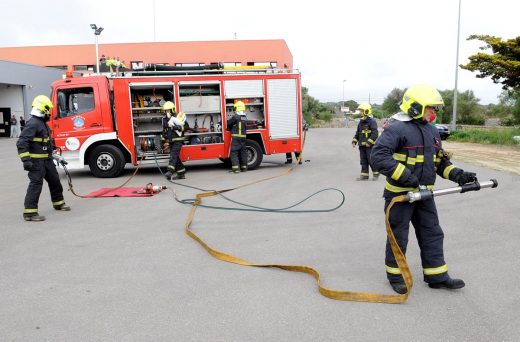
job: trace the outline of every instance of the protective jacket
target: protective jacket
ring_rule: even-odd
[[[183,123],[174,116],[169,118],[164,116],[162,120],[163,132],[163,137],[170,142],[175,141],[185,141],[186,139],[184,135],[185,130],[189,128],[187,121]]]
[[[230,156],[232,167],[232,171],[237,172],[239,168],[243,171],[247,170],[247,161],[246,138],[246,134],[247,130],[246,125],[246,116],[242,114],[235,113],[227,122],[227,130],[231,131],[232,141],[231,140]]]
[[[374,145],[378,136],[377,122],[371,117],[367,117],[360,120],[359,124],[358,124],[356,132],[352,141],[353,143],[357,143],[360,147],[370,147]]]
[[[245,115],[235,114],[227,121],[227,130],[230,131],[233,138],[246,138],[246,134],[247,130],[246,125],[246,117]]]
[[[443,150],[439,133],[435,126],[431,124],[414,120],[409,121],[395,121],[386,128],[372,149],[371,162],[381,173],[387,176],[384,197],[391,198],[416,189],[402,185],[413,175],[419,180],[419,184],[431,189],[435,183],[436,174],[453,181],[462,170],[451,163],[448,154]]]
[[[17,146],[19,157],[21,158],[22,162],[34,159],[49,159],[52,157],[53,145],[50,136],[50,130],[43,118],[33,115],[28,121],[17,142]]]

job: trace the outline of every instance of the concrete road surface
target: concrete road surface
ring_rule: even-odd
[[[520,176],[457,162],[460,167],[477,173],[480,180],[499,179],[499,188],[441,197],[436,200],[445,237],[445,254],[451,276],[463,278],[468,286],[458,291],[429,289],[423,281],[418,247],[412,228],[407,257],[416,282],[408,301],[400,305],[336,301],[321,296],[311,276],[286,271],[239,266],[214,259],[199,245],[184,233],[183,226],[191,207],[174,201],[170,190],[149,198],[116,198],[82,199],[65,192],[66,201],[72,208],[72,212],[56,212],[52,208],[47,187],[41,194],[40,213],[48,218],[40,224],[22,220],[23,201],[28,180],[16,153],[15,139],[0,139],[1,176],[0,301],[0,341],[478,341],[518,341],[520,337],[519,311],[520,303]],[[338,188],[346,194],[346,203],[334,212],[290,214],[227,211],[199,208],[192,229],[214,247],[253,262],[309,265],[321,271],[324,287],[340,290],[394,294],[386,281],[384,262],[385,232],[382,194],[384,180],[361,182],[354,181],[360,170],[358,152],[350,144],[354,129],[310,129],[303,157],[305,162],[290,175],[228,193],[231,199],[258,206],[276,208],[289,206],[324,188]],[[188,171],[184,184],[206,189],[224,189],[283,172],[286,168],[284,155],[267,156],[260,169],[237,175],[229,174],[219,161],[187,163]],[[105,187],[119,186],[131,173],[133,167],[127,167],[124,175],[116,179],[96,179],[86,170],[72,171],[75,191],[84,194]],[[299,209],[324,209],[337,205],[341,199],[337,192],[326,191],[303,203]],[[143,168],[127,186],[143,186],[148,183],[168,185],[153,166]],[[172,186],[180,198],[193,198],[197,190]],[[235,206],[223,199],[212,197],[203,202],[212,205]],[[451,187],[454,183],[438,178],[437,188]],[[60,169],[63,186],[67,188],[66,178]]]

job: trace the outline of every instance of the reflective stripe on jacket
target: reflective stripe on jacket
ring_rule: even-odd
[[[416,120],[410,121],[397,121],[388,126],[378,139],[371,153],[371,164],[387,177],[384,194],[385,198],[391,197],[415,190],[401,184],[413,174],[418,178],[420,184],[432,188],[435,183],[436,174],[453,181],[461,170],[451,163],[442,147],[440,136],[435,126],[431,124],[423,124]]]
[[[170,119],[165,116],[162,119],[163,132],[163,136],[166,140],[171,141],[186,141],[187,139],[184,134],[185,134],[186,129],[190,128],[186,120],[184,123],[184,127],[180,130],[169,126],[168,123]]]
[[[53,149],[54,149],[50,137],[50,130],[43,118],[35,116],[31,116],[24,129],[21,133],[16,145],[17,145],[18,154],[22,161],[27,161],[31,159],[44,159],[51,158]]]
[[[227,122],[227,130],[232,132],[231,133],[232,137],[237,138],[246,138],[247,129],[246,126],[246,118],[244,115],[234,114]]]
[[[367,117],[366,119],[361,119],[358,124],[357,129],[352,142],[358,143],[359,147],[366,146],[370,146],[374,145],[376,140],[378,136],[377,122],[371,117]]]

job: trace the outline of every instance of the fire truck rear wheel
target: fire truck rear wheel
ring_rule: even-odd
[[[252,170],[258,168],[258,167],[261,163],[263,158],[263,152],[261,147],[257,142],[253,140],[247,139],[246,141],[246,145],[248,169]]]
[[[117,177],[121,173],[124,168],[125,164],[124,156],[120,149],[114,146],[110,145],[100,145],[95,148],[92,152],[89,157],[89,166],[92,173],[95,177],[104,178],[110,178]]]

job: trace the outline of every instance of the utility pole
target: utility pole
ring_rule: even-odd
[[[154,38],[154,42],[156,42],[156,2],[157,1],[153,0],[153,28]]]
[[[346,80],[343,80],[343,85],[342,100],[342,106],[346,105],[345,104],[345,84]]]
[[[104,29],[103,27],[97,27],[97,25],[95,24],[90,24],[91,29],[95,30],[94,31],[95,39],[96,59],[96,63],[95,64],[96,68],[96,72],[99,73],[100,71],[99,59],[98,38],[101,33]]]
[[[458,103],[458,73],[459,65],[458,67],[459,53],[459,47],[460,29],[461,7],[461,0],[459,0],[458,24],[457,38],[456,59],[455,80],[455,84],[453,100],[453,109],[452,128],[451,126],[452,131],[455,131],[456,129],[457,105]]]

